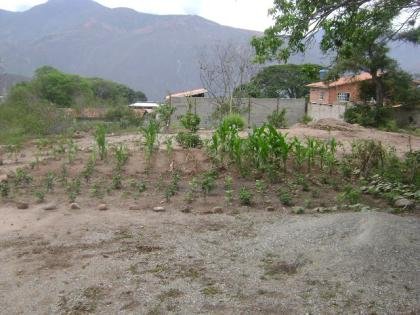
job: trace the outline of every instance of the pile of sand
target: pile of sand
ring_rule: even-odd
[[[337,119],[331,118],[325,118],[308,124],[311,128],[334,131],[358,131],[364,128],[359,125],[354,125]]]

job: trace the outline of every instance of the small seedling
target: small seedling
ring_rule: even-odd
[[[266,194],[267,186],[264,181],[265,180],[256,180],[255,185],[257,193],[264,196]]]
[[[10,187],[8,182],[7,181],[3,181],[1,182],[0,183],[0,195],[4,198],[8,197],[10,192]]]
[[[128,148],[123,144],[119,144],[118,146],[114,148],[115,160],[116,158],[117,165],[117,169],[122,169],[123,166],[127,163],[129,156]]]
[[[41,203],[45,201],[45,192],[41,190],[37,190],[39,191],[35,191],[34,195],[35,195],[37,202],[37,203]]]
[[[246,206],[250,206],[252,204],[252,200],[253,196],[252,194],[247,188],[243,187],[240,190],[239,195],[239,199],[241,204]]]
[[[55,175],[53,172],[48,172],[45,178],[45,188],[47,192],[49,192],[53,191],[54,187]]]
[[[353,186],[348,185],[346,186],[345,186],[344,190],[340,195],[339,193],[338,199],[341,203],[345,203],[346,202],[352,205],[359,203],[361,198],[361,193],[360,189],[356,188],[351,187]]]
[[[114,190],[118,190],[122,189],[123,185],[122,184],[122,177],[120,172],[114,172],[114,174],[112,178],[112,187]]]
[[[15,177],[15,184],[16,186],[20,186],[29,185],[33,180],[33,178],[25,169],[19,168],[16,170]]]
[[[288,191],[284,189],[280,189],[278,193],[279,198],[282,204],[286,206],[292,206],[293,204],[292,197],[290,195],[289,191]]]
[[[205,199],[211,191],[215,188],[216,184],[216,173],[213,171],[209,171],[205,173],[204,173],[201,179],[201,189],[204,196]]]
[[[232,204],[233,200],[233,181],[232,177],[228,176],[226,176],[225,179],[225,199],[227,204],[230,205]]]
[[[95,140],[98,148],[100,159],[103,160],[106,158],[107,154],[107,150],[106,131],[106,127],[103,125],[98,125],[94,134]]]

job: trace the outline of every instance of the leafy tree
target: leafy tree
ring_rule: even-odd
[[[251,97],[262,98],[275,98],[279,97],[288,98],[299,98],[304,97],[308,94],[309,90],[306,86],[308,84],[319,80],[319,73],[321,66],[313,64],[305,64],[301,65],[289,64],[283,65],[274,65],[265,68],[254,77],[251,79],[250,83],[242,85],[235,90],[235,94],[244,94]]]
[[[257,60],[261,62],[274,57],[286,61],[292,54],[304,51],[309,41],[313,39],[317,32],[322,31],[321,49],[325,52],[334,52],[336,56],[336,66],[332,74],[337,74],[346,70],[359,71],[368,71],[372,76],[372,80],[375,85],[376,104],[382,107],[384,98],[384,86],[383,77],[379,74],[397,70],[395,62],[387,56],[388,50],[387,43],[392,40],[403,39],[418,43],[416,20],[420,12],[420,2],[416,0],[355,0],[351,1],[343,0],[314,1],[310,0],[275,0],[274,7],[269,11],[275,20],[275,25],[267,29],[262,37],[253,39],[252,43],[256,50]]]

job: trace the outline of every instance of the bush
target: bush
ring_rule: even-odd
[[[302,123],[306,125],[314,120],[313,119],[313,118],[307,114],[306,114],[302,117],[301,122]]]
[[[194,133],[198,131],[200,122],[201,120],[199,116],[195,114],[190,111],[189,110],[186,114],[181,117],[180,121],[184,128]]]
[[[141,126],[143,120],[141,116],[136,113],[135,111],[127,107],[123,106],[117,106],[119,107],[112,108],[108,110],[105,114],[105,120],[113,122],[120,122],[120,127],[125,128],[129,126],[133,126],[137,127]]]
[[[222,124],[228,128],[235,128],[239,130],[243,130],[245,126],[245,124],[244,120],[241,115],[237,114],[229,114],[223,118]]]
[[[374,107],[367,105],[357,105],[347,108],[344,114],[344,118],[346,122],[354,124],[359,124],[366,127],[383,128],[392,127],[390,128],[395,128],[395,122],[393,122],[391,109],[384,107]]]
[[[269,123],[275,127],[276,128],[285,128],[287,127],[286,110],[287,109],[283,109],[280,111],[277,110],[267,117]]]
[[[188,132],[179,132],[176,137],[176,139],[179,145],[184,148],[196,148],[201,146],[202,145],[202,141],[198,135],[194,133]]]

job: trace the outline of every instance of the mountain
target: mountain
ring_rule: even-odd
[[[146,14],[125,8],[110,9],[90,0],[51,0],[44,4],[36,6],[24,12],[11,12],[0,10],[0,58],[3,62],[5,71],[31,77],[34,70],[43,65],[50,65],[66,72],[89,76],[96,76],[120,82],[136,90],[143,90],[150,100],[160,100],[169,92],[196,88],[201,86],[199,75],[198,56],[202,51],[218,42],[230,42],[243,46],[248,45],[251,37],[261,33],[224,26],[197,16],[189,15],[158,15]],[[407,49],[400,45],[392,51],[405,69],[411,72],[420,72],[420,60],[414,57],[420,55],[419,47]],[[306,61],[322,63],[325,58],[315,46],[303,56],[296,57],[292,60],[300,62]]]
[[[135,89],[144,91],[150,100],[160,100],[169,91],[175,91],[200,87],[198,56],[201,50],[218,41],[231,41],[244,46],[256,32],[226,27],[197,16],[163,16],[140,13],[126,8],[109,9],[91,0],[52,0],[24,12],[13,13],[4,11],[0,13],[0,56],[3,61],[6,71],[30,76],[35,69],[43,65],[50,65],[66,72],[79,74],[85,76],[97,76],[124,83]]]

